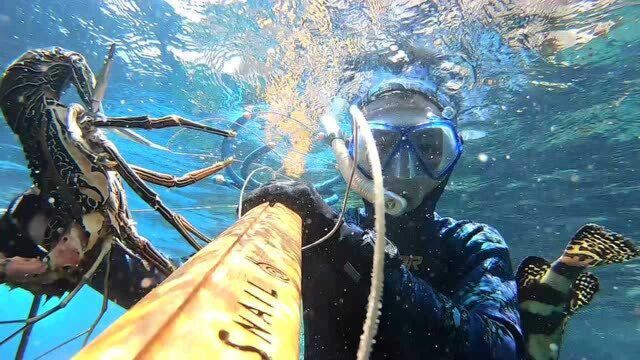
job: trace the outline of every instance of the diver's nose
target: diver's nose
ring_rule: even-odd
[[[407,179],[413,177],[413,170],[412,166],[414,162],[410,152],[407,148],[403,148],[397,155],[396,160],[396,177],[402,179]]]

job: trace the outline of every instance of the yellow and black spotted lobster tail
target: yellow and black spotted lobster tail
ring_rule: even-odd
[[[532,256],[526,257],[516,272],[516,280],[518,287],[518,299],[521,319],[528,359],[539,360],[554,360],[558,359],[565,327],[571,315],[590,302],[601,287],[596,275],[586,272],[588,268],[615,263],[621,263],[640,256],[640,251],[631,240],[596,224],[587,224],[580,228],[572,238],[559,258],[552,263],[540,257]]]
[[[640,256],[640,250],[634,245],[632,241],[615,232],[608,230],[604,227],[596,224],[586,224],[578,230],[565,249],[561,261],[568,264],[576,264],[573,266],[592,267],[604,264],[620,263],[625,262],[634,258]]]

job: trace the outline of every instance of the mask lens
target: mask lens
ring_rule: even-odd
[[[458,138],[454,130],[448,126],[440,125],[438,126],[431,126],[414,130],[410,135],[412,143],[418,152],[421,162],[425,169],[432,177],[437,178],[441,177],[451,166],[458,159],[459,151]]]
[[[395,149],[402,136],[401,133],[391,129],[382,128],[374,124],[370,124],[373,137],[374,137],[382,165],[384,165],[390,156],[392,156]],[[371,169],[368,158],[368,154],[364,140],[361,135],[358,138],[358,164],[362,170],[364,170],[369,176],[371,173]]]
[[[436,128],[432,128],[425,131],[415,133],[413,137],[413,141],[416,146],[425,165],[430,169],[436,169],[440,167],[443,157],[443,133],[442,129]]]

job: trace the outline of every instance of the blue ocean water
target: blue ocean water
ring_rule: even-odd
[[[640,95],[640,8],[637,1],[596,0],[582,1],[371,1],[367,2],[327,1],[68,0],[10,1],[0,3],[0,65],[3,69],[28,49],[57,46],[81,52],[97,73],[110,42],[117,45],[116,60],[104,107],[109,116],[177,114],[223,128],[248,109],[258,108],[286,115],[317,130],[316,116],[332,96],[355,98],[382,67],[398,72],[429,77],[459,104],[461,128],[469,134],[464,154],[438,210],[445,215],[489,223],[498,229],[510,244],[514,265],[529,254],[555,259],[575,230],[585,222],[596,222],[640,241]],[[565,359],[635,359],[640,348],[640,262],[596,270],[602,287],[594,302],[570,321],[561,358]],[[221,160],[221,138],[183,130],[162,130],[140,133],[172,151],[163,151],[137,144],[114,133],[107,134],[131,163],[177,175]],[[281,155],[309,152],[301,172],[289,167],[287,175],[318,182],[336,175],[330,153],[322,144],[302,145],[294,141],[301,130],[284,116],[273,118],[266,112],[241,131],[236,153],[239,160],[266,141],[284,139],[276,148]],[[165,201],[208,235],[218,234],[234,221],[239,191],[210,179],[189,187],[169,190],[153,187]],[[101,295],[86,288],[66,308],[35,326],[25,358],[32,358],[88,327],[99,311]],[[31,185],[22,151],[4,120],[0,124],[0,208],[5,208],[11,200]],[[139,231],[165,253],[176,258],[192,253],[174,230],[131,191],[128,196]],[[0,291],[0,320],[26,317],[32,295],[1,286]],[[81,348],[81,341],[76,341],[52,353],[49,358],[69,358]],[[112,303],[96,334],[125,311]],[[17,338],[0,348],[0,358],[13,358],[18,342]],[[11,333],[17,326],[0,326],[0,336]],[[263,161],[267,166],[278,161],[272,155]],[[345,185],[337,184],[335,192],[340,195]],[[43,309],[56,305],[52,298]]]

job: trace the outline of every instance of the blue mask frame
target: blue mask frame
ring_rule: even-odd
[[[372,130],[381,129],[397,133],[399,136],[391,151],[388,152],[385,158],[381,158],[381,163],[383,172],[389,165],[394,156],[403,148],[408,147],[413,153],[417,155],[418,161],[424,172],[433,180],[440,180],[451,173],[462,154],[463,150],[463,140],[453,122],[434,116],[426,123],[413,126],[395,126],[383,123],[378,123],[374,122],[370,123]],[[446,167],[437,173],[428,165],[424,155],[415,141],[412,135],[426,129],[435,128],[444,128],[452,130],[455,135],[455,157]],[[371,178],[371,174],[358,163],[358,168],[366,177]],[[353,150],[354,142],[350,140],[349,149],[350,154],[353,159]]]

